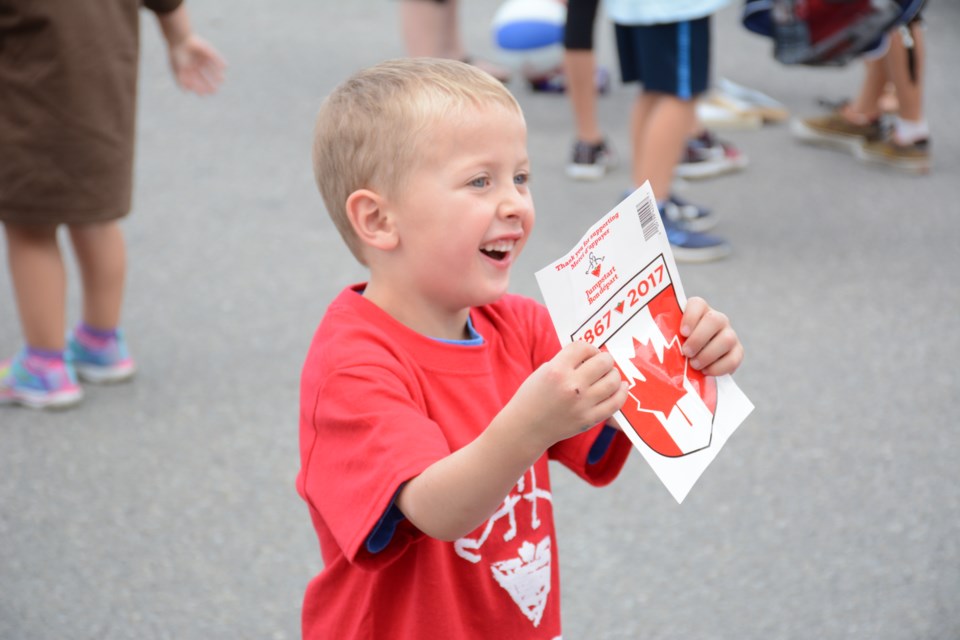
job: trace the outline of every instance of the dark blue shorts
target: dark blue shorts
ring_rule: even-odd
[[[710,15],[697,20],[655,25],[626,25],[614,24],[622,82],[640,82],[645,90],[675,95],[683,99],[691,99],[707,90],[709,83],[710,51]]]

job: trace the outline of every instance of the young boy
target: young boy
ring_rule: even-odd
[[[304,638],[444,638],[560,638],[560,600],[548,459],[558,460],[592,485],[606,485],[619,473],[632,446],[608,421],[628,396],[609,355],[582,341],[561,348],[544,306],[507,292],[510,270],[530,234],[534,219],[524,117],[512,95],[490,75],[460,62],[421,58],[385,62],[356,74],[335,90],[320,108],[313,145],[315,175],[329,213],[355,257],[370,269],[368,282],[346,288],[330,305],[315,335],[302,371],[300,437],[302,466],[296,483],[317,531],[325,568],[307,587],[302,617]],[[694,297],[684,315],[687,354],[710,376],[734,371],[740,363],[743,349],[725,317]]]

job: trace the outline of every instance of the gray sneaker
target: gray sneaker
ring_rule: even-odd
[[[595,144],[579,141],[575,143],[572,162],[567,166],[567,175],[576,180],[599,180],[609,171],[615,168],[617,164],[616,156],[605,140]]]

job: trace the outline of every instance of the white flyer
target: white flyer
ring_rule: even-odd
[[[681,503],[732,433],[754,408],[730,376],[709,377],[691,368],[680,350],[684,339],[679,333],[680,321],[687,301],[650,185],[645,183],[596,223],[569,253],[536,273],[536,277],[562,345],[583,339],[612,354],[622,378],[630,384],[628,400],[614,417],[677,502]]]

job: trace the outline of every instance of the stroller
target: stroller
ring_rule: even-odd
[[[887,33],[895,26],[907,24],[917,16],[926,0],[746,0],[742,18],[743,25],[750,31],[774,39],[774,58],[785,65],[843,66],[853,59],[880,46]]]

